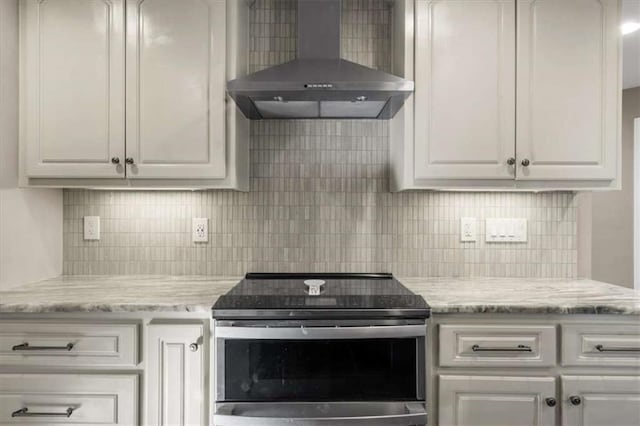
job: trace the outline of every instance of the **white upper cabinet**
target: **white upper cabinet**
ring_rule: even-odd
[[[403,77],[415,80],[415,93],[391,123],[391,190],[428,189],[574,190],[619,188],[621,144],[620,137],[620,41],[618,0],[415,0],[405,0],[395,10],[394,31],[394,71]]]
[[[239,115],[234,104],[226,100],[226,81],[246,73],[246,25],[248,15],[246,3],[226,0],[21,0],[21,85],[22,89],[21,130],[21,176],[24,184],[53,186],[199,188],[248,189],[248,121]]]
[[[127,175],[130,179],[143,178],[190,178],[213,179],[225,177],[225,86],[226,82],[225,61],[225,0],[132,0],[127,2],[127,157],[132,164],[127,164]]]
[[[52,178],[66,177],[73,178],[123,178],[125,149],[124,112],[124,0],[23,0],[21,4],[21,135],[23,142],[24,166],[29,177]]]
[[[415,53],[415,136],[415,176],[421,179],[514,179],[514,168],[508,164],[508,159],[514,157],[515,107],[515,5],[514,0],[454,0],[422,1],[416,2]]]
[[[619,79],[619,0],[519,0],[517,24],[518,67],[517,138],[518,179],[527,180],[613,180],[617,175],[620,88]]]

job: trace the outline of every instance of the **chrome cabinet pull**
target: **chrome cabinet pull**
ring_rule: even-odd
[[[111,162],[114,164],[118,165],[120,162],[120,158],[118,157],[112,157]]]
[[[516,161],[516,158],[512,157],[511,157],[507,159],[507,163],[510,167],[511,166],[515,165]]]
[[[596,345],[594,348],[600,352],[640,352],[640,347],[606,347],[600,344]]]
[[[196,343],[191,343],[189,346],[191,352],[195,352],[198,351],[199,345]]]
[[[68,407],[65,412],[29,412],[27,406],[16,411],[12,412],[11,417],[64,417],[69,418],[72,414],[75,408]]]
[[[134,159],[131,157],[127,157],[125,160],[126,164],[133,165],[134,163]]]
[[[73,343],[69,343],[64,346],[30,346],[29,343],[24,343],[22,344],[16,345],[12,347],[12,351],[34,351],[57,350],[62,350],[71,351],[75,345]]]
[[[476,344],[472,346],[472,351],[475,352],[532,352],[532,347],[525,345],[518,345],[517,347],[513,348],[488,347],[484,348]]]
[[[526,159],[523,159],[521,163],[523,165],[521,166],[528,167],[530,164],[530,160],[525,158]]]
[[[555,398],[549,397],[550,398],[546,398],[545,401],[546,405],[550,407],[554,407],[557,405],[557,401]]]

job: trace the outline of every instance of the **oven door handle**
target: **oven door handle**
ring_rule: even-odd
[[[373,415],[370,413],[359,416],[355,407],[353,415],[349,415],[314,417],[298,417],[293,413],[280,417],[252,416],[250,410],[241,414],[234,414],[235,404],[225,404],[219,408],[213,418],[213,423],[217,426],[280,426],[285,424],[289,426],[383,426],[402,426],[427,425],[427,413],[423,403],[407,403],[405,407],[404,413],[400,413]]]
[[[426,336],[426,325],[402,325],[398,326],[338,327],[257,327],[233,326],[215,326],[215,337],[225,339],[256,339],[287,340],[354,339],[399,338],[422,337]]]

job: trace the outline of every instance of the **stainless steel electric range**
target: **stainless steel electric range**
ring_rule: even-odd
[[[213,305],[216,369],[216,401],[213,420],[215,426],[264,425],[317,426],[322,425],[423,425],[427,423],[425,386],[426,376],[426,322],[430,315],[430,308],[421,296],[415,295],[390,274],[255,274],[250,274]]]

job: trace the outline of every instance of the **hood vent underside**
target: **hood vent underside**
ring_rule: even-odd
[[[298,0],[298,58],[290,62],[269,68],[229,82],[227,86],[228,92],[246,117],[252,119],[391,119],[414,89],[414,83],[396,76],[360,65],[340,58],[340,22],[341,0]]]

